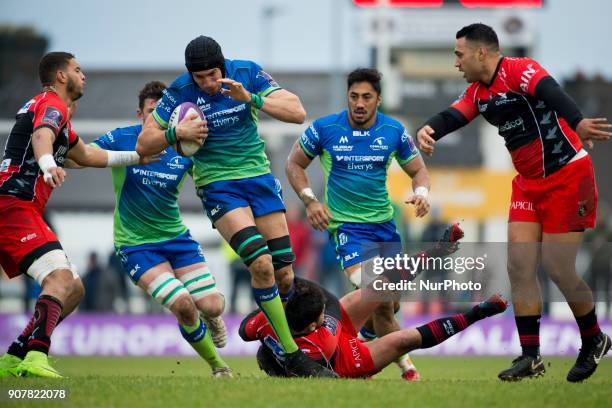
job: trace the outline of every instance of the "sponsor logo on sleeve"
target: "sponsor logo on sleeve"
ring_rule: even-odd
[[[404,131],[401,138],[401,142],[403,143],[407,143],[410,150],[412,151],[416,150],[416,148],[412,136],[408,134],[408,133],[405,129]]]
[[[271,86],[275,87],[279,87],[279,84],[274,80],[272,76],[263,70],[260,70],[257,75],[256,78],[264,78],[270,85]]]
[[[59,110],[53,107],[49,106],[45,110],[41,123],[48,124],[55,128],[59,130],[63,120],[63,116]]]

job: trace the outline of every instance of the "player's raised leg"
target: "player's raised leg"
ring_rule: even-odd
[[[214,343],[216,347],[221,348],[227,344],[227,331],[221,314],[223,313],[225,305],[225,300],[223,296],[217,288],[215,280],[209,267],[206,262],[199,262],[183,267],[174,269],[175,276],[181,281],[190,294],[200,314],[211,334]]]
[[[445,341],[452,336],[458,333],[479,320],[501,313],[506,310],[507,301],[497,294],[475,306],[468,312],[435,320],[419,327],[398,331],[364,344],[369,350],[376,370],[381,370],[393,362],[401,355],[413,350],[433,347]]]
[[[508,227],[508,274],[511,285],[511,293],[514,313],[522,350],[522,355],[513,360],[511,367],[499,373],[498,377],[505,381],[515,381],[524,378],[542,376],[545,371],[539,348],[539,332],[542,302],[537,275],[537,269],[540,250],[541,232],[541,225],[536,222],[509,222]]]
[[[163,306],[172,312],[177,319],[182,336],[209,365],[213,371],[213,376],[217,370],[227,370],[228,366],[219,355],[213,343],[210,331],[199,316],[199,312],[191,295],[181,281],[175,277],[170,264],[165,261],[145,270],[142,274],[132,276],[138,285]],[[132,262],[138,257],[145,257],[150,255],[143,252],[129,254]]]
[[[545,271],[562,293],[571,309],[579,328],[582,342],[582,346],[576,362],[567,375],[567,380],[571,382],[578,382],[589,378],[595,371],[601,359],[609,350],[611,346],[611,341],[609,336],[601,331],[596,317],[592,291],[586,283],[576,272],[575,264],[580,244],[583,238],[583,232],[570,232],[555,234],[544,233],[542,241],[542,264]]]
[[[266,317],[281,343],[286,354],[285,363],[289,371],[299,376],[334,376],[332,372],[314,362],[300,352],[290,332],[275,277],[271,254],[266,241],[255,225],[255,221],[251,211],[248,207],[239,207],[228,212],[215,222],[215,226],[243,261],[251,273],[253,293],[256,302]]]

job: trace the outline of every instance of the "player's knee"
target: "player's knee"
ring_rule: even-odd
[[[284,293],[288,292],[293,284],[294,280],[294,275],[293,270],[289,267],[288,267],[275,271],[275,279],[278,286],[280,293]]]
[[[223,312],[225,307],[225,300],[223,294],[216,292],[218,293],[211,294],[203,298],[199,299],[196,303],[197,308],[205,315],[212,318],[220,316]]]
[[[64,302],[65,302],[77,294],[73,293],[79,289],[74,283],[75,279],[71,271],[64,269],[58,269],[48,274],[44,279],[43,284],[41,286],[46,293],[50,294]]]
[[[509,258],[507,262],[507,269],[509,278],[512,284],[519,284],[524,282],[528,283],[532,283],[536,278],[536,272],[534,268],[526,263],[518,259],[511,259]]]
[[[272,256],[272,261],[275,271],[283,269],[290,269],[286,267],[290,267],[295,261],[296,257],[292,250],[291,246],[290,237],[287,235],[281,237],[272,239],[267,242],[268,247],[270,252]]]
[[[262,262],[261,258],[264,258],[270,269],[272,269],[272,263],[270,251],[266,242],[255,226],[249,226],[235,233],[230,240],[230,245],[250,270],[255,267],[253,265],[258,264]]]
[[[374,314],[375,318],[379,320],[382,319],[386,321],[390,321],[394,319],[394,313],[395,315],[394,306],[394,302],[383,302],[375,309]]]
[[[250,264],[249,269],[253,277],[257,281],[263,281],[261,280],[270,281],[274,281],[274,272],[270,255],[266,255],[259,257]]]
[[[83,298],[85,294],[85,290],[84,286],[80,277],[76,277],[78,278],[72,280],[71,291],[70,297],[71,297],[73,303],[76,304],[80,303]]]
[[[194,302],[192,298],[189,295],[185,294],[178,297],[174,302],[170,309],[177,319],[181,324],[193,326],[197,322],[198,318],[198,311]]]

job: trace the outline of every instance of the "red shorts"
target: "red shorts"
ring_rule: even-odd
[[[513,180],[511,204],[509,214],[509,222],[536,222],[541,224],[543,233],[563,233],[583,230],[595,227],[598,198],[598,193],[595,181],[594,172],[590,157],[586,156],[568,164],[548,177],[537,179],[528,179],[518,174]]]
[[[41,214],[32,203],[8,196],[0,196],[0,264],[10,279],[25,272],[36,259],[48,252],[55,249],[62,249],[57,237],[44,221]]]
[[[349,317],[341,305],[342,321],[342,325],[340,337],[334,358],[334,370],[340,377],[347,378],[360,378],[369,377],[379,372],[375,367],[369,349],[362,341],[357,338],[357,333]]]

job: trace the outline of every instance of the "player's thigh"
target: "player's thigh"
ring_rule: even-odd
[[[147,291],[153,282],[157,279],[164,274],[171,274],[174,278],[174,272],[169,262],[166,261],[153,266],[142,273],[136,284],[144,290]]]
[[[373,313],[381,303],[363,298],[363,292],[361,289],[357,289],[348,293],[341,298],[340,302],[352,325],[356,332],[360,330]]]
[[[215,222],[215,226],[224,239],[229,243],[234,234],[246,228],[251,226],[255,226],[255,221],[251,209],[248,207],[241,207],[232,210],[225,214]]]
[[[288,228],[284,212],[280,211],[269,213],[255,218],[255,223],[258,229],[266,241],[277,238],[289,235]]]
[[[225,302],[223,297],[217,288],[215,279],[211,271],[205,262],[199,262],[194,264],[174,269],[174,273],[177,279],[181,281],[191,296],[199,310],[212,314],[218,315],[223,311]]]

